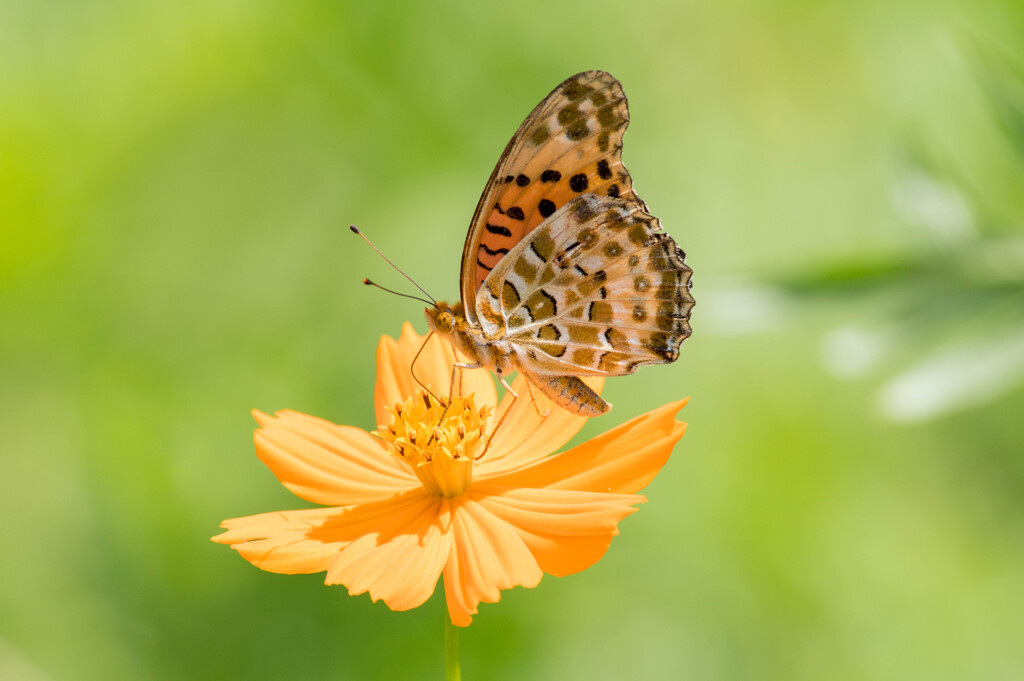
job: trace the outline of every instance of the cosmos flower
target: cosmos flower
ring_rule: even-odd
[[[655,477],[686,428],[673,417],[687,401],[673,402],[631,420],[565,452],[549,456],[574,436],[586,421],[531,393],[521,376],[512,386],[519,399],[507,393],[499,404],[491,375],[483,370],[462,370],[455,395],[447,409],[417,385],[409,369],[424,340],[406,323],[399,341],[383,336],[377,351],[377,377],[374,400],[378,429],[372,433],[291,411],[254,415],[260,426],[254,437],[258,456],[292,493],[323,508],[266,513],[223,521],[224,532],[212,540],[229,545],[255,566],[279,574],[326,572],[326,584],[343,584],[352,596],[366,592],[395,610],[415,609],[431,596],[441,575],[451,622],[467,627],[481,602],[498,602],[502,589],[536,586],[544,573],[561,576],[577,573],[599,560],[616,534],[618,522],[647,499],[636,493]],[[454,358],[450,345],[434,339],[424,347],[414,370],[435,395],[447,400]],[[602,379],[586,380],[600,392]]]

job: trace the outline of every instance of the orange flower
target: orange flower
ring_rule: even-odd
[[[562,576],[581,571],[596,562],[606,551],[620,521],[646,499],[636,493],[655,477],[686,428],[673,418],[686,400],[665,405],[561,454],[548,456],[578,432],[585,420],[553,405],[538,394],[535,401],[521,376],[513,385],[520,399],[506,395],[499,405],[491,376],[485,370],[463,370],[461,392],[446,410],[418,389],[409,368],[424,340],[406,323],[399,341],[383,336],[377,351],[378,372],[374,400],[379,430],[372,433],[290,411],[269,415],[253,412],[260,426],[254,437],[258,456],[291,492],[326,508],[268,513],[224,521],[225,532],[212,539],[231,546],[259,569],[288,574],[326,572],[326,584],[344,584],[352,596],[368,591],[373,601],[382,600],[393,610],[409,610],[427,601],[442,573],[449,613],[453,624],[467,627],[480,602],[498,602],[501,589],[537,586],[543,573]],[[438,395],[447,396],[454,356],[449,344],[433,341],[426,346],[415,366],[418,377]],[[600,392],[602,379],[587,381]]]

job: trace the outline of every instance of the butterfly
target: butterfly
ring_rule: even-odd
[[[558,406],[578,415],[597,416],[611,407],[579,377],[629,375],[642,365],[668,363],[677,360],[680,343],[690,335],[691,272],[681,251],[634,191],[630,175],[621,162],[622,137],[630,119],[622,84],[605,71],[588,71],[574,75],[555,88],[528,116],[502,153],[476,208],[462,253],[460,304],[439,303],[425,310],[429,327],[473,361],[464,368],[490,368],[510,391],[504,376],[516,370]]]

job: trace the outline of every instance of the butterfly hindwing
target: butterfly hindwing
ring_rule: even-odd
[[[571,200],[508,253],[486,279],[477,296],[476,305],[483,333],[493,340],[504,338],[515,346],[523,369],[537,375],[622,375],[634,372],[639,366],[675,361],[680,343],[690,335],[689,314],[694,302],[689,292],[691,272],[675,242],[661,230],[660,223],[636,202],[586,193]]]
[[[533,110],[507,146],[492,175],[477,207],[464,248],[461,275],[461,294],[469,316],[475,315],[472,303],[481,284],[515,246],[569,200],[587,193],[630,201],[643,205],[633,192],[630,175],[621,162],[622,136],[629,122],[628,105],[620,83],[608,73],[588,70],[563,82]]]

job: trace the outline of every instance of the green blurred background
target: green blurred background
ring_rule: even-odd
[[[61,2],[0,0],[0,448],[0,679],[416,679],[442,676],[442,600],[400,614],[310,577],[265,574],[209,539],[222,519],[307,505],[283,489],[253,455],[249,409],[292,409],[372,429],[373,348],[408,319],[424,332],[421,305],[361,287],[362,276],[409,288],[346,229],[356,222],[435,296],[454,298],[464,231],[493,163],[524,116],[555,84],[581,69],[606,68],[624,82],[633,113],[623,155],[642,197],[687,252],[695,273],[694,333],[677,363],[609,382],[613,413],[587,425],[588,436],[669,400],[690,394],[689,432],[603,561],[581,574],[506,593],[462,634],[467,679],[1019,679],[1024,671],[1024,10],[1019,0],[781,2],[393,3],[84,0]]]

